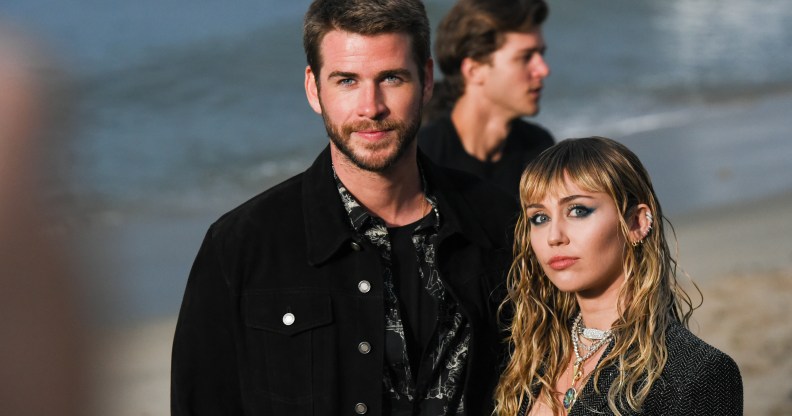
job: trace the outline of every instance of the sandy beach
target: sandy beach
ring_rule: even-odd
[[[746,415],[792,415],[792,388],[788,382],[792,367],[788,354],[792,349],[792,322],[786,318],[792,314],[792,223],[787,209],[792,203],[792,193],[768,199],[706,211],[671,219],[676,229],[681,254],[679,263],[700,287],[704,298],[703,306],[695,313],[691,330],[703,339],[732,356],[739,365],[744,379]],[[165,415],[169,413],[169,371],[170,349],[176,317],[169,317],[135,327],[102,332],[99,336],[98,353],[99,358],[96,362],[96,391],[98,414],[122,416]]]

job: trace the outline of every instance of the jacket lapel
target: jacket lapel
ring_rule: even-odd
[[[307,247],[308,261],[312,266],[317,266],[329,260],[339,249],[343,244],[355,238],[348,217],[343,207],[339,193],[333,177],[329,144],[304,174],[302,188],[302,201],[304,216]]]

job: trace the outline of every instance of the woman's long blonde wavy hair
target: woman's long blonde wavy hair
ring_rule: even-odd
[[[515,230],[514,259],[508,277],[509,292],[500,312],[508,310],[511,316],[509,321],[511,357],[496,390],[496,415],[515,416],[525,399],[528,405],[541,401],[549,405],[555,414],[562,410],[553,394],[556,382],[569,364],[572,347],[570,327],[579,310],[574,293],[563,293],[552,284],[543,271],[530,245],[530,222],[526,215],[527,205],[541,201],[547,193],[562,188],[566,178],[587,191],[605,193],[611,196],[620,214],[620,229],[625,238],[624,257],[625,282],[619,293],[619,319],[611,326],[614,334],[613,348],[593,373],[595,386],[602,368],[615,365],[619,374],[606,393],[609,407],[616,415],[640,409],[652,385],[658,378],[667,360],[665,333],[670,321],[676,321],[686,326],[694,307],[690,298],[679,285],[676,278],[676,263],[671,256],[665,236],[664,218],[647,172],[635,154],[618,142],[600,137],[565,140],[545,151],[526,168],[520,183],[521,214]],[[655,219],[651,230],[640,245],[633,246],[629,237],[629,221],[637,205],[646,204]]]

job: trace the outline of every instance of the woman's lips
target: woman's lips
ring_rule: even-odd
[[[566,269],[573,265],[577,262],[578,258],[574,257],[560,256],[556,256],[551,258],[548,264],[551,268],[558,271]]]

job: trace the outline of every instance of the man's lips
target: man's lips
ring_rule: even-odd
[[[391,130],[368,130],[356,131],[355,134],[367,140],[374,141],[380,140],[386,136]]]
[[[566,269],[570,267],[575,264],[579,259],[575,257],[561,256],[554,256],[549,260],[548,265],[553,269],[558,271]]]

